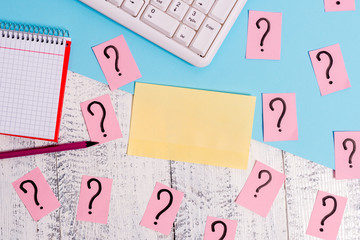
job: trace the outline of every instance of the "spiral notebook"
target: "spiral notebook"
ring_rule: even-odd
[[[62,29],[56,28],[0,21],[0,134],[32,138],[57,142],[58,138],[65,87],[71,42],[68,31]]]

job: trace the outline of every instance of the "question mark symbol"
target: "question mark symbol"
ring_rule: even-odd
[[[282,98],[278,97],[273,99],[272,99],[269,104],[270,109],[273,111],[275,110],[273,106],[273,103],[276,101],[281,101],[282,105],[283,105],[283,109],[279,119],[278,118],[277,127],[280,129],[278,130],[279,132],[283,131],[279,128],[281,127],[281,122],[286,112],[286,104],[284,100]]]
[[[222,236],[218,239],[221,240],[223,240],[225,237],[227,233],[227,225],[222,221],[215,221],[211,224],[211,228],[212,232],[215,232],[215,225],[219,224],[223,225],[223,229],[224,228]]]
[[[92,110],[91,111],[91,106],[95,104],[99,105],[101,108],[103,113],[102,118],[100,124],[101,132],[105,132],[104,126],[104,122],[106,115],[106,110],[102,103],[97,101],[94,101],[92,102],[88,105],[87,110],[93,117],[94,115],[94,114]],[[107,137],[107,134],[103,134],[104,137]]]
[[[352,164],[352,158],[356,150],[356,144],[354,140],[350,138],[348,138],[343,141],[343,146],[344,150],[347,150],[348,149],[346,144],[348,143],[346,142],[351,142],[353,146],[353,148],[350,154],[349,159],[349,165],[350,163],[349,167],[351,168],[354,167],[350,164]]]
[[[259,186],[256,190],[256,193],[259,193],[260,189],[264,187],[270,183],[272,179],[272,177],[271,173],[267,170],[261,170],[260,172],[259,170],[258,177],[260,180],[262,175],[262,174],[266,172],[267,173],[269,177],[267,181],[263,184]],[[257,196],[255,193],[254,197],[256,198]]]
[[[326,197],[322,198],[322,202],[323,206],[326,206],[326,200],[328,199],[332,199],[334,201],[334,205],[332,211],[328,214],[325,216],[324,217],[321,221],[321,225],[324,226],[324,223],[326,219],[327,219],[336,212],[337,206],[337,202],[335,197],[331,196],[324,196]],[[322,228],[318,229],[322,232],[325,230]]]
[[[168,203],[167,206],[158,213],[155,218],[156,218],[157,221],[158,220],[160,216],[161,215],[172,205],[173,201],[173,196],[171,192],[172,191],[170,191],[166,189],[162,189],[158,191],[157,195],[157,199],[160,200],[160,196],[162,192],[167,192],[170,198]],[[157,223],[155,220],[154,224],[155,225],[157,225]]]
[[[333,60],[332,56],[329,52],[325,51],[321,51],[317,53],[316,57],[318,61],[321,61],[320,55],[324,54],[328,56],[329,60],[329,64],[326,71],[326,78],[329,79],[330,79],[330,75],[329,73],[331,68],[333,64]],[[333,81],[329,81],[329,84],[333,84]]]
[[[20,188],[25,194],[28,192],[24,187],[24,184],[29,183],[31,183],[34,189],[34,200],[36,205],[38,206],[40,205],[38,201],[37,197],[38,191],[38,189],[35,183],[31,180],[26,180],[22,182],[21,181]],[[44,207],[40,206],[40,209],[44,209],[42,208]]]
[[[116,47],[112,45],[107,46],[104,50],[104,54],[108,60],[110,57],[111,56],[107,53],[110,48],[114,50],[115,54],[115,69],[118,73],[119,76],[123,75],[120,72],[120,70],[118,66],[119,56],[119,55],[118,51]]]
[[[267,28],[261,39],[260,46],[262,47],[265,39],[268,34],[270,30],[270,21],[268,19],[264,18],[261,18],[257,20],[256,25],[259,30],[260,28],[260,23],[261,21],[265,21],[267,24]],[[264,51],[263,47],[261,50],[262,52]]]
[[[91,182],[95,181],[98,185],[98,191],[96,193],[91,199],[89,203],[89,209],[92,209],[92,205],[94,200],[95,200],[96,197],[98,197],[102,190],[102,186],[100,181],[99,180],[95,178],[92,178],[87,181],[87,185],[88,189],[91,189]],[[92,214],[92,212],[90,211],[87,213]]]

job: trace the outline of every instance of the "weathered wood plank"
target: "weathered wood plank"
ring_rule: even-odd
[[[69,71],[63,115],[60,133],[60,143],[90,139],[80,110],[80,102],[105,94],[110,94],[124,137],[109,143],[83,150],[65,152],[59,153],[0,160],[0,239],[175,239],[202,239],[207,215],[238,220],[237,239],[316,239],[305,234],[315,198],[318,189],[349,198],[340,230],[338,239],[360,239],[360,228],[357,223],[360,215],[359,200],[360,202],[360,180],[335,180],[332,176],[332,170],[285,152],[283,158],[282,151],[252,140],[249,167],[246,171],[171,161],[128,156],[126,152],[129,133],[132,95],[119,90],[110,93],[108,86]],[[261,161],[280,171],[284,171],[287,176],[285,187],[281,189],[267,218],[263,218],[234,203],[251,170],[255,160]],[[184,192],[185,196],[175,222],[175,228],[171,236],[164,236],[139,225],[154,186],[157,181]],[[60,209],[56,210],[37,222],[33,221],[30,215],[12,187],[11,183],[36,167],[39,167],[62,205]],[[114,178],[113,182],[108,225],[76,221],[76,212],[82,175]],[[0,136],[0,151],[45,145],[49,142],[5,136]]]
[[[33,220],[31,216],[10,184],[38,166],[56,195],[57,193],[56,160],[53,154],[46,154],[41,156],[31,156],[16,158],[0,160],[1,177],[0,180],[0,197],[1,201],[0,208],[0,239],[43,239],[44,237],[48,239],[59,239],[60,235],[59,226],[60,228],[59,215],[59,210],[54,211],[37,222]],[[6,151],[14,149],[29,148],[48,144],[41,141],[7,136],[0,136],[0,151]]]
[[[359,206],[360,196],[360,180],[335,180],[333,177],[333,171],[330,169],[313,162],[304,159],[285,152],[285,172],[287,176],[286,184],[287,196],[287,207],[289,223],[289,239],[319,239],[306,235],[306,231],[317,193],[320,190],[348,198],[347,204],[337,239],[341,240],[360,239],[360,228],[358,223],[360,218],[360,210]]]
[[[113,105],[123,133],[123,138],[104,144],[79,151],[61,152],[58,156],[58,166],[60,201],[63,205],[60,216],[61,226],[61,235],[63,239],[172,239],[172,235],[167,237],[139,225],[151,194],[157,181],[170,185],[170,167],[168,162],[153,159],[130,156],[126,155],[130,123],[132,95],[119,90],[110,93],[108,86],[74,73],[69,72],[62,124],[60,142],[65,142],[89,139],[79,103],[105,94],[111,95]],[[112,178],[113,180],[109,217],[107,225],[77,221],[76,215],[81,179],[83,175]]]
[[[37,166],[41,169],[62,205],[60,209],[55,211],[48,216],[42,219],[36,224],[30,217],[27,211],[10,186],[3,181],[1,191],[5,189],[4,195],[12,191],[11,201],[16,201],[17,208],[1,207],[1,211],[11,210],[5,215],[1,229],[8,223],[13,226],[9,232],[2,231],[5,239],[13,235],[15,238],[45,236],[49,239],[61,237],[63,239],[93,239],[97,238],[116,239],[173,239],[173,234],[167,237],[140,226],[140,221],[156,181],[161,182],[185,192],[186,196],[175,223],[176,239],[201,239],[203,232],[207,215],[239,220],[238,236],[264,239],[274,237],[280,240],[286,234],[285,223],[280,227],[275,228],[274,219],[279,223],[284,222],[285,210],[280,208],[284,205],[283,189],[279,195],[268,218],[264,219],[235,204],[234,200],[244,184],[253,164],[256,158],[279,170],[282,168],[281,151],[266,146],[253,141],[249,169],[245,171],[162,160],[128,156],[126,154],[131,108],[131,95],[120,91],[111,93],[105,85],[73,73],[69,72],[60,136],[60,142],[78,141],[88,139],[88,135],[81,113],[79,103],[106,93],[110,93],[124,136],[123,138],[109,143],[83,150],[58,153],[32,157],[27,157],[33,161],[27,160],[25,166],[19,165],[24,162],[19,158],[9,164],[7,160],[2,162],[2,176],[6,173],[15,177],[9,183]],[[109,177],[114,179],[108,224],[105,225],[76,221],[76,211],[82,174],[103,177]],[[30,147],[41,144],[48,144],[39,141],[1,136],[5,143],[2,150],[13,148]],[[13,211],[20,212],[23,216],[13,215]],[[19,174],[10,167],[18,167]],[[10,168],[7,172],[4,168]]]
[[[175,235],[175,239],[203,239],[203,237],[207,216],[219,217],[238,221],[237,234],[237,239],[287,239],[287,231],[285,193],[284,188],[281,189],[267,218],[264,218],[234,203],[237,196],[245,183],[247,178],[251,171],[255,161],[258,160],[282,172],[283,172],[283,166],[282,151],[252,140],[249,161],[249,168],[246,170],[241,170],[209,166],[171,161],[172,186],[177,189],[184,192],[185,196],[175,223],[176,228]]]

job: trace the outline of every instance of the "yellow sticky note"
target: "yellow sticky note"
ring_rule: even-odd
[[[140,83],[136,83],[133,104],[129,142],[128,154],[132,155],[196,163],[242,169],[247,168],[256,98],[252,96],[183,88]]]

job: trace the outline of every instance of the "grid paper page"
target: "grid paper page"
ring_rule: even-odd
[[[42,138],[51,140],[54,139],[56,126],[58,108],[60,91],[65,48],[65,44],[60,44],[41,42],[41,38],[37,41],[39,37],[36,35],[29,34],[30,40],[27,40],[26,34],[15,32],[10,32],[10,38],[7,37],[7,30],[3,38],[0,31],[0,133],[38,138]],[[20,38],[16,39],[18,33]],[[23,34],[25,37],[24,41],[22,38]],[[11,37],[14,33],[14,38]]]

